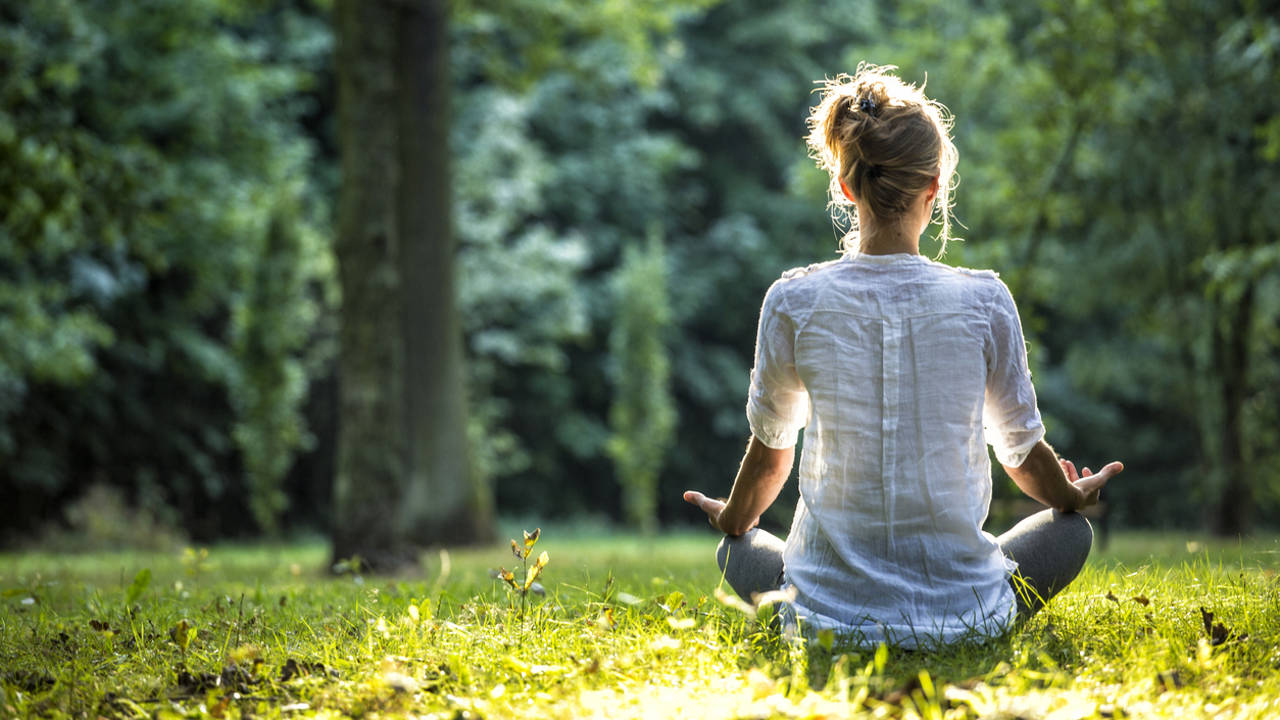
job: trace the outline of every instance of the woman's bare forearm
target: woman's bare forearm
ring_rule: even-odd
[[[1044,440],[1040,440],[1032,449],[1021,466],[1016,467],[1002,466],[1017,485],[1025,494],[1047,506],[1066,512],[1077,510],[1084,506],[1086,500],[1085,493],[1070,482],[1059,461],[1057,454]]]
[[[721,530],[729,535],[742,535],[756,525],[762,513],[773,503],[790,474],[794,459],[794,447],[779,450],[770,448],[762,443],[753,435],[749,442],[727,503],[720,515],[718,523]]]

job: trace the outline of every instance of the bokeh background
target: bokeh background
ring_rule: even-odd
[[[335,532],[338,504],[396,508],[439,502],[439,494],[364,481],[343,458],[384,450],[342,439],[359,426],[343,376],[381,326],[343,276],[368,250],[340,230],[361,220],[344,202],[343,163],[403,156],[363,137],[343,111],[384,112],[359,83],[379,74],[447,85],[451,105],[396,106],[396,82],[384,94],[400,130],[448,158],[434,191],[453,223],[416,240],[448,251],[454,305],[400,307],[405,317],[456,317],[466,409],[436,417],[438,428],[465,428],[463,475],[436,481],[466,485],[472,538],[485,536],[489,516],[569,520],[650,529],[702,522],[678,495],[688,486],[726,495],[749,432],[743,413],[758,307],[766,287],[786,268],[835,258],[839,235],[826,213],[826,178],[806,155],[802,136],[816,81],[868,62],[894,65],[952,110],[960,159],[956,213],[963,226],[941,261],[998,270],[1019,302],[1049,441],[1084,465],[1123,458],[1128,468],[1105,492],[1110,526],[1210,529],[1227,535],[1275,525],[1280,502],[1280,245],[1280,12],[1274,2],[1036,0],[868,1],[457,0],[423,21],[447,40],[447,52],[362,62],[380,40],[417,36],[418,24],[387,22],[332,0],[3,0],[0,10],[0,538],[8,547],[146,545]],[[419,269],[385,247],[375,264],[411,287]],[[795,483],[765,521],[786,528]],[[1016,496],[1010,481],[997,476],[997,507]],[[408,371],[396,392],[438,380]],[[372,186],[412,210],[403,188]],[[445,282],[434,265],[419,282]]]

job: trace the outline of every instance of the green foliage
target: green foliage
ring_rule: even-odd
[[[526,88],[544,80],[546,75],[581,62],[575,52],[602,39],[622,52],[620,68],[644,87],[653,88],[661,78],[658,60],[662,50],[660,39],[671,34],[678,19],[715,4],[720,0],[606,0],[601,2],[581,3],[570,0],[524,0],[514,3],[497,0],[457,0],[451,7],[459,22],[461,43],[476,65],[475,70],[497,84],[508,87]]]
[[[1049,438],[1064,454],[1090,462],[1121,457],[1130,469],[1107,493],[1114,523],[1185,524],[1269,519],[1280,504],[1280,333],[1280,281],[1276,252],[1278,22],[1262,3],[938,2],[502,2],[467,0],[453,4],[454,194],[473,439],[479,471],[494,481],[498,506],[535,513],[623,515],[612,451],[614,280],[638,234],[660,235],[674,282],[669,289],[669,392],[681,422],[657,479],[658,516],[687,518],[677,492],[693,480],[727,490],[747,429],[741,412],[760,297],[784,268],[833,257],[837,240],[823,208],[825,180],[806,157],[800,135],[814,80],[868,61],[895,64],[953,110],[961,157],[957,212],[967,242],[951,244],[945,262],[998,269],[1019,300]],[[328,3],[184,2],[88,3],[55,0],[14,5],[0,16],[0,322],[0,499],[19,533],[92,485],[115,487],[144,516],[203,537],[287,524],[284,505],[321,505],[335,412],[330,403],[336,294],[325,228],[336,176]],[[765,524],[785,526],[795,491],[791,484]]]
[[[172,510],[164,509],[158,513],[152,508],[130,506],[121,488],[101,483],[95,483],[84,490],[82,494],[63,508],[62,523],[52,522],[40,529],[38,545],[46,550],[68,552],[83,552],[92,550],[137,549],[160,551],[180,547],[184,536],[175,526],[175,518]]]
[[[0,239],[0,471],[13,534],[95,481],[121,487],[131,503],[160,512],[165,505],[176,505],[190,532],[205,535],[246,528],[238,509],[250,504],[266,528],[281,507],[278,480],[304,437],[298,416],[305,381],[297,370],[300,342],[314,320],[317,299],[301,291],[326,283],[329,269],[313,203],[269,229],[276,209],[310,190],[311,145],[297,126],[300,94],[310,81],[306,62],[327,52],[323,35],[308,48],[295,36],[291,63],[280,62],[263,48],[264,38],[314,30],[296,10],[258,11],[238,4],[204,0],[125,3],[40,2],[9,7],[0,18],[0,49],[7,65],[0,86]],[[296,262],[292,279],[266,288],[263,272],[284,262]],[[247,488],[240,479],[243,462],[254,479]]]
[[[1273,212],[1280,166],[1265,159],[1266,120],[1280,109],[1270,88],[1280,79],[1280,23],[1256,6],[1246,3],[1230,12],[1192,1],[1159,6],[1135,2],[1115,6],[1046,4],[1035,19],[1040,27],[1020,50],[1022,57],[1043,64],[1051,77],[1057,105],[1089,110],[1080,115],[1084,130],[1075,156],[1066,165],[1063,192],[1088,211],[1063,219],[1059,231],[1046,233],[1039,253],[1058,272],[1037,284],[1041,304],[1068,292],[1072,301],[1052,303],[1047,328],[1072,335],[1074,343],[1046,338],[1077,392],[1105,406],[1100,426],[1077,421],[1079,435],[1093,443],[1137,425],[1133,448],[1176,498],[1196,498],[1207,522],[1229,534],[1248,528],[1256,497],[1273,503],[1280,471],[1254,410],[1278,404],[1274,386],[1263,379],[1275,373],[1275,344],[1262,329],[1275,324],[1274,286],[1280,279],[1264,258],[1280,228]],[[1116,488],[1135,513],[1195,513],[1194,505],[1151,504],[1139,487]],[[1086,76],[1098,76],[1096,82],[1080,83],[1080,29],[1088,27],[1095,50]],[[1085,292],[1070,292],[1068,277],[1090,277]],[[1167,152],[1179,147],[1179,162],[1168,162]]]
[[[532,111],[527,100],[500,90],[475,91],[460,101],[459,119],[454,128],[454,144],[460,149],[454,187],[459,241],[459,305],[469,353],[468,374],[472,391],[471,430],[479,470],[487,477],[510,475],[527,469],[532,464],[526,444],[543,438],[521,439],[509,427],[516,393],[562,382],[568,361],[565,345],[579,339],[586,331],[585,308],[573,287],[587,258],[585,244],[576,232],[558,232],[539,217],[552,187],[549,164],[529,128]],[[553,406],[546,409],[571,412],[569,408]],[[535,402],[536,395],[523,398],[524,402]]]
[[[937,6],[926,2],[899,4],[896,27],[873,45],[850,51],[847,64],[863,58],[896,64],[954,111],[961,157],[958,211],[968,242],[953,247],[946,261],[994,268],[1001,272],[1019,301],[1050,439],[1064,455],[1100,461],[1122,456],[1134,472],[1107,492],[1119,521],[1154,523],[1209,521],[1229,533],[1247,527],[1253,498],[1274,503],[1280,476],[1268,428],[1277,371],[1274,334],[1278,275],[1265,258],[1279,227],[1270,210],[1278,166],[1266,156],[1274,114],[1280,37],[1275,20],[1254,4],[1061,2]],[[1165,489],[1152,496],[1148,477]]]
[[[526,326],[513,307],[533,314],[535,329],[547,318],[573,318],[582,324],[553,344],[564,364],[546,369],[523,361],[544,356],[539,344],[513,341],[508,361],[474,394],[490,411],[492,445],[519,448],[497,471],[497,504],[530,512],[624,514],[613,484],[591,480],[613,474],[608,445],[613,377],[608,344],[615,325],[612,279],[640,228],[663,236],[669,265],[681,278],[670,290],[671,387],[683,423],[659,481],[658,513],[668,514],[680,505],[678,492],[692,477],[729,476],[747,432],[741,409],[757,310],[764,291],[783,269],[833,253],[821,192],[805,193],[814,178],[800,138],[812,79],[837,63],[847,38],[857,36],[868,16],[866,6],[831,3],[813,11],[761,1],[686,8],[666,27],[641,6],[635,19],[600,33],[586,31],[591,10],[555,31],[565,40],[539,75],[518,82],[488,68],[493,56],[476,36],[505,38],[517,49],[536,41],[521,28],[504,27],[502,13],[460,13],[455,67],[463,125],[481,128],[456,144],[460,179],[458,207],[460,233],[465,236],[518,208],[525,224],[544,230],[550,238],[571,238],[580,250],[573,263],[517,261],[566,280],[578,316],[555,312],[557,301],[496,306],[507,318],[466,316],[473,357],[485,326]],[[462,273],[463,286],[492,288],[501,299],[537,281],[506,272],[507,263],[466,264]],[[630,45],[615,33],[649,26],[652,64],[637,74]],[[759,88],[740,83],[743,57],[752,57],[769,81]],[[494,145],[503,147],[504,164],[482,160]],[[502,62],[525,62],[526,52],[507,53]],[[513,128],[506,119],[515,108],[523,119]],[[507,253],[520,230],[507,232]],[[528,499],[530,483],[545,491]]]
[[[232,390],[238,418],[233,434],[243,458],[249,493],[249,505],[259,529],[273,531],[288,502],[281,482],[298,450],[310,447],[300,410],[309,378],[324,367],[317,362],[317,351],[309,349],[322,305],[307,286],[307,281],[332,276],[328,253],[316,252],[324,247],[318,237],[305,243],[300,235],[305,230],[295,213],[281,207],[272,216],[239,312],[235,349],[241,374]],[[333,350],[321,346],[319,360],[323,361]]]
[[[720,576],[709,556],[715,539],[706,533],[645,538],[555,528],[540,541],[564,561],[544,599],[522,613],[487,569],[511,557],[503,546],[452,553],[419,578],[334,577],[325,572],[326,549],[315,545],[214,547],[209,570],[193,576],[182,553],[0,554],[0,712],[8,716],[312,716],[420,716],[672,718],[1182,717],[1249,718],[1268,716],[1280,687],[1274,656],[1280,634],[1274,578],[1277,538],[1200,544],[1180,535],[1119,535],[1068,589],[1026,625],[989,643],[915,652],[886,647],[788,646],[744,613],[713,598]]]
[[[651,235],[645,247],[627,247],[615,281],[615,324],[610,337],[610,351],[614,364],[614,399],[610,412],[610,421],[613,431],[608,447],[622,491],[625,517],[632,527],[651,533],[657,525],[658,481],[671,447],[676,424],[675,406],[670,390],[670,361],[665,339],[671,319],[667,287],[667,268],[660,236]]]
[[[491,70],[488,54],[468,40],[476,33],[492,33],[518,44],[530,40],[521,27],[485,26],[495,17],[460,11],[457,24],[460,43],[452,60],[461,88],[454,142],[458,159],[455,190],[461,253],[461,302],[471,358],[473,433],[487,468],[495,478],[498,506],[520,506],[525,512],[617,512],[617,496],[609,482],[580,482],[582,478],[606,476],[612,471],[605,451],[609,394],[607,344],[612,296],[609,280],[635,222],[655,224],[666,214],[667,179],[689,156],[675,141],[644,127],[655,100],[637,81],[633,53],[617,40],[618,33],[646,32],[652,8],[638,8],[634,22],[609,26],[601,34],[562,29],[575,43],[531,86]],[[552,6],[525,8],[535,14]],[[542,491],[529,496],[530,483]]]
[[[148,587],[150,583],[152,575],[149,568],[142,568],[135,576],[125,593],[124,603],[127,607],[137,602]]]

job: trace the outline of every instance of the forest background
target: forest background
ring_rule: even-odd
[[[459,309],[464,337],[472,475],[501,515],[626,521],[642,527],[699,522],[678,496],[688,486],[726,494],[748,433],[743,412],[759,300],[783,269],[836,257],[838,238],[825,210],[826,179],[806,156],[802,136],[816,81],[867,61],[892,64],[953,110],[960,161],[956,213],[964,227],[942,261],[999,270],[1019,303],[1048,437],[1063,455],[1087,463],[1123,458],[1128,471],[1106,491],[1110,523],[1147,527],[1206,527],[1227,535],[1274,523],[1280,504],[1280,244],[1280,17],[1273,3],[1195,1],[869,2],[458,0],[450,6],[451,143]],[[157,542],[173,532],[198,540],[326,530],[333,522],[337,446],[340,286],[334,246],[339,179],[333,7],[325,0],[148,0],[144,2],[0,2],[0,498],[4,543],[54,542],[65,528],[107,542]],[[794,483],[765,524],[786,527]],[[1016,492],[999,477],[997,497]]]

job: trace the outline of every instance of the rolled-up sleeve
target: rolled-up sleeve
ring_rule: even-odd
[[[1002,281],[991,308],[989,331],[985,350],[987,373],[983,418],[984,431],[987,442],[992,446],[999,462],[1008,467],[1021,466],[1032,448],[1045,434],[1029,370],[1025,342],[1015,302]]]
[[[761,312],[756,342],[755,365],[752,371],[746,413],[753,436],[772,449],[784,449],[796,445],[798,431],[806,424],[809,411],[809,401],[807,391],[796,370],[794,350],[795,338],[795,323],[785,310],[784,281],[777,281],[767,292]]]

